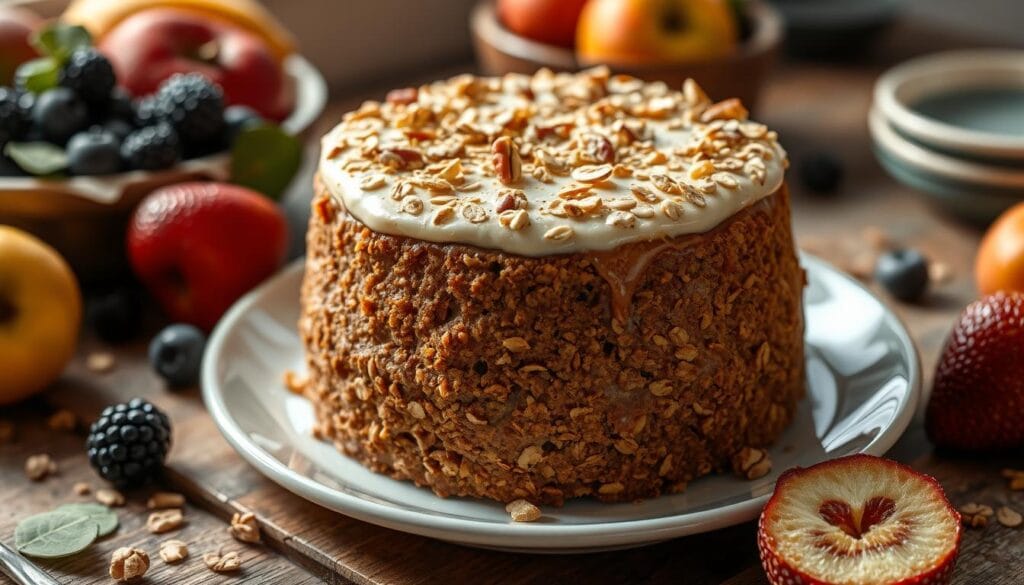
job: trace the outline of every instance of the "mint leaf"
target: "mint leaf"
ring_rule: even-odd
[[[46,142],[11,142],[6,145],[3,152],[10,158],[22,169],[30,174],[38,176],[54,174],[65,169],[68,164],[68,156],[62,147]]]
[[[106,506],[96,503],[69,503],[58,507],[56,511],[66,511],[88,517],[97,523],[98,527],[98,537],[107,536],[116,530],[119,524],[118,514]]]
[[[236,138],[232,147],[231,174],[232,182],[260,192],[275,200],[279,199],[296,173],[302,161],[302,145],[297,139],[274,125],[265,124],[243,129]]]
[[[56,23],[41,30],[32,36],[31,42],[42,54],[51,56],[62,64],[77,49],[91,46],[92,42],[90,33],[82,26]]]
[[[60,67],[60,63],[52,57],[41,57],[25,62],[17,68],[15,75],[17,85],[37,94],[57,86]]]
[[[99,532],[99,526],[91,517],[70,511],[57,510],[27,518],[18,524],[15,533],[15,544],[18,551],[26,555],[41,558],[57,558],[72,555],[85,549],[96,539]]]

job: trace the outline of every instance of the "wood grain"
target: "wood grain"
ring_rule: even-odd
[[[251,510],[259,516],[267,545],[257,548],[243,547],[247,570],[234,580],[257,583],[305,583],[319,579],[330,583],[387,584],[442,583],[675,583],[748,585],[765,583],[757,558],[753,523],[634,550],[585,555],[521,555],[471,549],[380,528],[323,510],[281,489],[245,464],[218,434],[195,390],[169,393],[147,367],[142,344],[117,349],[118,367],[101,376],[85,370],[82,358],[98,346],[87,341],[78,360],[45,399],[91,418],[103,405],[138,395],[151,399],[170,414],[177,428],[165,486],[189,494],[189,524],[182,532],[195,542],[194,559],[179,573],[156,562],[147,583],[221,582],[197,562],[202,547],[228,541],[224,520],[235,510]],[[794,183],[797,240],[841,266],[854,266],[868,245],[862,234],[867,227],[879,228],[900,245],[917,246],[952,269],[953,280],[934,289],[924,302],[914,306],[887,301],[908,325],[920,349],[927,387],[939,350],[958,310],[976,295],[969,272],[980,233],[939,214],[914,193],[886,176],[873,158],[865,121],[874,77],[887,66],[912,54],[964,44],[928,31],[899,26],[867,65],[786,64],[765,90],[761,118],[779,131],[796,167],[810,153],[827,150],[841,157],[847,174],[840,192],[828,198],[810,196]],[[18,518],[68,500],[74,477],[90,477],[81,454],[81,437],[53,436],[45,445],[61,462],[61,476],[33,485],[22,476],[21,465],[32,444],[43,444],[43,430],[30,428],[17,446],[0,447],[0,497],[11,504],[0,505],[0,538],[8,541]],[[1024,511],[1024,493],[1008,492],[998,472],[1002,466],[1024,466],[1021,460],[957,459],[933,453],[924,437],[919,416],[890,455],[938,477],[956,504],[974,501],[995,506],[1007,504]],[[966,533],[956,582],[1005,585],[1024,581],[1024,533],[994,525]],[[65,582],[106,583],[106,562],[111,549],[122,543],[145,543],[154,553],[156,540],[143,531],[139,497],[121,514],[123,527],[114,537],[97,545],[94,552],[46,566]],[[368,95],[383,95],[381,87],[336,103],[325,118],[326,126]],[[39,415],[20,409],[0,416],[40,422]],[[450,70],[425,73],[424,78],[448,75]]]

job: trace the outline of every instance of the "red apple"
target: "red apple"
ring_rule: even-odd
[[[235,300],[276,271],[284,260],[287,247],[287,222],[279,208],[266,197],[240,186],[211,182],[194,182],[174,185],[154,191],[141,202],[130,221],[127,239],[128,254],[133,269],[171,318],[210,330]]]
[[[247,105],[266,118],[279,121],[290,113],[293,103],[291,85],[274,53],[260,37],[228,21],[212,19],[186,9],[168,8],[155,8],[136,13],[115,26],[100,42],[99,48],[111,61],[117,73],[119,81],[131,94],[138,96],[153,93],[163,80],[176,73],[199,72],[222,87],[228,104]]]
[[[587,0],[499,0],[497,4],[498,16],[508,29],[518,34],[537,41],[571,48],[575,40],[577,22]]]
[[[29,40],[32,33],[40,28],[42,24],[41,18],[26,9],[15,7],[0,7],[0,85],[11,85],[15,71],[20,64],[39,56]]]

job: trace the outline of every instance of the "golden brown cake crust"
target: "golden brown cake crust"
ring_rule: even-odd
[[[373,232],[347,214],[318,181],[309,231],[300,330],[308,354],[309,379],[304,391],[316,406],[317,433],[374,470],[430,487],[439,494],[559,504],[566,498],[591,495],[606,501],[632,500],[680,490],[693,478],[729,467],[729,459],[744,447],[769,445],[789,423],[804,387],[802,304],[803,273],[795,255],[785,186],[707,234],[651,243],[628,244],[610,252],[531,258],[461,245],[441,245]],[[633,268],[646,254],[650,261],[618,304],[626,320],[613,319],[615,301],[609,281]]]

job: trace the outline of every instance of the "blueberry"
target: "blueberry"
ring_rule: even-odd
[[[912,249],[900,249],[884,253],[878,258],[874,273],[875,278],[891,295],[900,300],[909,302],[921,298],[925,292],[929,283],[928,260],[919,252]]]
[[[264,121],[260,115],[252,109],[246,106],[240,105],[234,105],[226,108],[224,112],[224,120],[226,124],[226,136],[228,144],[232,144],[240,132],[245,129],[261,125]]]
[[[137,335],[141,326],[142,309],[141,292],[127,288],[113,290],[99,295],[91,301],[88,313],[88,321],[99,338],[106,343],[117,344],[131,340]]]
[[[807,156],[800,160],[797,171],[801,184],[810,192],[820,194],[832,193],[837,189],[843,177],[843,168],[840,160],[830,153],[818,152]]]
[[[88,131],[77,133],[69,141],[67,147],[68,163],[70,172],[75,175],[104,175],[118,172],[121,168],[120,141],[114,134],[102,129],[93,129]]]
[[[62,87],[58,87],[47,91],[38,96],[32,111],[33,122],[46,140],[61,145],[65,144],[70,137],[86,128],[89,122],[89,114],[86,104],[76,96],[72,90]]]
[[[149,359],[156,372],[160,375],[173,387],[183,387],[195,385],[198,381],[203,351],[206,340],[204,334],[194,326],[183,324],[173,324],[162,330],[151,342],[149,348]]]

